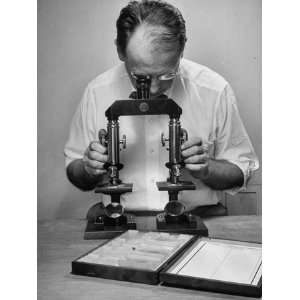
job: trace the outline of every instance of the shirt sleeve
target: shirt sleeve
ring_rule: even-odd
[[[65,160],[65,164],[66,168],[72,160],[83,158],[84,153],[90,142],[97,138],[96,129],[96,116],[95,101],[92,89],[88,86],[85,91],[81,101],[78,106],[74,115],[71,122],[69,137],[66,144],[64,150]]]
[[[234,93],[230,85],[226,85],[220,96],[216,114],[216,129],[215,152],[215,158],[226,160],[238,166],[242,171],[244,175],[244,183],[242,187],[227,190],[225,191],[231,194],[235,194],[240,191],[245,190],[248,181],[254,171],[259,168],[259,163],[251,142],[240,117]]]

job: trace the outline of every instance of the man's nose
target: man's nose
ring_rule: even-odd
[[[152,94],[156,94],[159,90],[159,80],[153,78],[151,82],[150,93]]]

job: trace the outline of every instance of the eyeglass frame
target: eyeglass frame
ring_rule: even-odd
[[[173,79],[181,73],[178,71],[175,72],[172,72],[164,74],[157,76],[156,76],[159,81],[168,81]],[[136,81],[139,75],[140,76],[150,76],[151,79],[152,77],[151,75],[143,74],[137,74],[134,72],[130,72],[130,74]],[[168,78],[166,78],[162,77],[165,76],[172,76]]]

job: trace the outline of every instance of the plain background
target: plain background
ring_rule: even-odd
[[[81,192],[69,183],[65,174],[63,148],[68,136],[70,122],[86,86],[94,77],[118,63],[114,42],[116,34],[115,23],[120,11],[128,2],[124,0],[107,1],[103,0],[38,0],[38,108],[38,192],[37,207],[38,219],[48,219],[68,217],[84,218],[87,210],[92,204],[97,202],[97,196],[92,192]],[[228,80],[236,93],[240,113],[261,163],[261,0],[169,0],[180,9],[186,21],[188,40],[185,51],[185,57],[207,66],[216,71]],[[251,184],[261,185],[261,168],[251,180]]]

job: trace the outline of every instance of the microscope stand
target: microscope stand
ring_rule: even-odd
[[[164,212],[157,215],[156,217],[157,231],[162,232],[176,233],[189,234],[204,236],[208,236],[208,230],[206,226],[200,217],[188,213],[184,213],[184,214],[177,217],[173,217],[169,216]]]
[[[88,220],[84,235],[84,239],[88,240],[93,239],[110,239],[117,236],[126,231],[130,229],[136,229],[135,217],[129,214],[125,214],[121,217],[125,217],[126,219],[127,224],[113,225],[108,225],[104,224],[104,220],[106,216],[100,216],[94,221]]]
[[[95,239],[109,239],[115,237],[119,235],[125,231],[131,229],[136,229],[136,223],[135,216],[131,214],[125,213],[119,217],[115,219],[107,217],[104,211],[104,207],[102,203],[98,203],[92,207],[91,207],[87,215],[87,219],[88,219],[84,234],[84,239],[88,240]]]
[[[191,213],[187,212],[173,216],[169,215],[165,212],[164,212],[157,215],[156,218],[157,231],[166,232],[190,234],[205,236],[208,236],[208,230],[202,220],[199,216],[192,215]],[[156,182],[159,191],[168,191],[169,195],[169,200],[178,200],[178,191],[189,190],[195,190],[195,185],[191,182],[185,181],[181,181],[174,184],[168,181],[163,182]],[[170,203],[175,201],[171,201]]]

